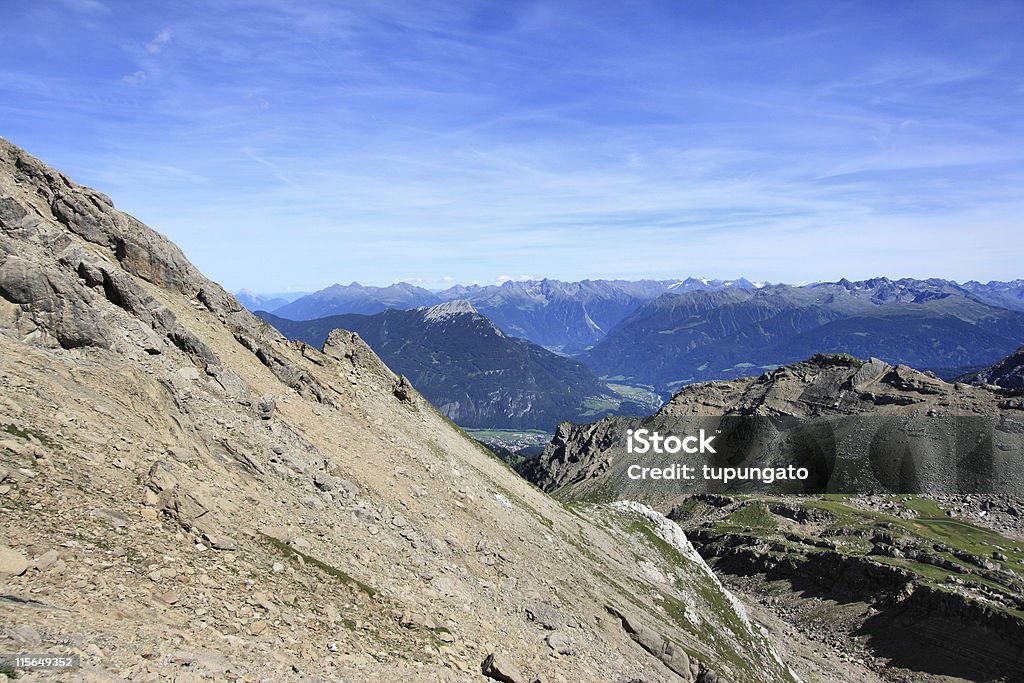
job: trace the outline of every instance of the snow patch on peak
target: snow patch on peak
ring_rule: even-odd
[[[457,299],[442,303],[427,309],[424,315],[424,320],[430,322],[442,321],[461,314],[477,314],[477,311],[469,301],[464,299]]]

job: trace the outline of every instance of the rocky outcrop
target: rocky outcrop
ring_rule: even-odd
[[[681,497],[697,491],[730,490],[700,477],[667,481],[634,481],[627,475],[631,465],[659,467],[681,462],[695,466],[805,467],[810,474],[806,479],[764,490],[793,493],[877,491],[912,492],[1016,492],[1024,490],[1024,462],[1009,454],[1024,453],[1024,412],[993,391],[960,383],[952,384],[905,366],[891,366],[879,360],[861,361],[848,356],[822,355],[754,377],[685,386],[654,415],[647,418],[608,418],[592,424],[562,423],[541,456],[523,469],[524,475],[545,490],[566,498],[597,500],[624,496],[668,509]],[[714,457],[627,453],[627,434],[640,428],[676,435],[704,432],[716,435],[719,450]],[[967,434],[987,434],[968,445],[962,435]]]
[[[680,676],[683,680],[688,682],[694,680],[694,673],[691,669],[689,657],[687,653],[646,626],[631,619],[614,608],[609,606],[608,610],[615,618],[619,620],[625,632],[639,645],[649,653],[660,660],[671,670]]]
[[[1012,354],[989,367],[977,373],[963,378],[965,382],[978,386],[990,385],[1009,390],[1024,391],[1024,346]]]
[[[949,675],[962,671],[976,671],[978,676],[966,676],[972,680],[999,679],[1019,669],[1024,662],[1019,648],[1015,646],[1024,636],[1024,622],[1005,611],[1007,607],[1018,610],[1022,607],[1012,596],[1000,596],[1000,602],[983,602],[956,591],[944,590],[928,585],[923,577],[910,570],[880,563],[870,558],[829,550],[802,552],[782,545],[767,543],[763,537],[739,534],[722,534],[707,530],[693,530],[689,536],[718,571],[741,575],[761,575],[771,580],[785,580],[803,594],[822,595],[838,601],[862,601],[872,605],[871,615],[858,628],[860,634],[869,637],[879,655],[892,656],[902,664],[910,651],[942,660],[924,670],[940,670]],[[953,564],[935,559],[927,563],[956,568]],[[959,634],[954,646],[948,639],[950,631]],[[928,560],[926,556],[916,558],[920,563]],[[898,637],[898,646],[890,641]]]

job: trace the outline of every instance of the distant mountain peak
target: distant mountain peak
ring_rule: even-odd
[[[468,300],[464,299],[457,299],[445,302],[426,309],[424,316],[424,320],[431,322],[446,320],[461,314],[474,314],[479,315],[478,312]]]

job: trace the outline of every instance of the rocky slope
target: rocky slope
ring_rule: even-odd
[[[357,332],[393,370],[405,376],[443,413],[464,428],[539,429],[551,432],[560,421],[597,417],[588,407],[599,403],[615,407],[622,402],[583,365],[571,359],[553,353],[526,340],[507,336],[465,300],[454,300],[428,308],[412,310],[389,310],[370,316],[352,314],[295,322],[265,313],[258,314],[291,339],[298,339],[319,347],[335,327]]]
[[[0,514],[6,527],[0,548],[0,652],[79,653],[83,680],[159,680],[558,681],[779,681],[790,677],[766,638],[725,591],[676,526],[657,513],[638,506],[563,506],[536,490],[458,431],[352,333],[334,332],[320,350],[285,339],[200,274],[169,241],[113,207],[112,202],[0,139]]]
[[[527,476],[561,499],[597,501],[624,497],[643,501],[680,523],[699,551],[717,570],[735,577],[726,582],[738,590],[789,644],[802,638],[812,644],[793,651],[805,674],[825,680],[1017,680],[1023,662],[1019,644],[1024,636],[1024,449],[1019,435],[1024,431],[1024,401],[1004,391],[947,382],[904,366],[894,367],[876,359],[864,363],[849,356],[820,356],[755,377],[686,386],[654,416],[638,424],[671,428],[705,416],[725,416],[772,425],[794,420],[853,420],[833,433],[855,439],[876,434],[879,425],[911,425],[886,434],[901,455],[923,443],[920,471],[929,474],[913,483],[941,495],[863,496],[857,490],[877,490],[878,479],[867,480],[840,454],[829,462],[829,483],[839,485],[836,494],[791,496],[745,491],[733,496],[705,492],[715,486],[703,480],[660,482],[630,480],[628,469],[632,464],[663,465],[656,457],[625,453],[623,432],[636,424],[610,419],[589,425],[564,424]],[[978,455],[972,441],[979,421],[995,426],[990,441],[980,440],[989,458],[949,467],[949,454],[968,441],[972,457]],[[947,494],[945,486],[970,484],[978,462],[999,464],[1006,469],[985,480],[982,495]],[[776,462],[802,457],[789,441]],[[859,448],[862,462],[871,449]],[[881,479],[885,467],[871,470]],[[925,423],[939,428],[927,434]]]

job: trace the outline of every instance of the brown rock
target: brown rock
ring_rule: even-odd
[[[0,575],[12,575],[17,576],[22,574],[28,569],[28,560],[21,552],[5,546],[0,546]]]
[[[495,653],[491,653],[484,660],[481,665],[481,670],[484,676],[505,683],[523,683],[526,679],[516,666],[503,654]]]

